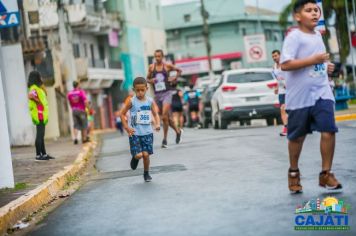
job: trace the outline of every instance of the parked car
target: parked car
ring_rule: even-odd
[[[214,93],[218,87],[219,83],[218,79],[215,83],[208,86],[204,89],[201,97],[201,101],[200,118],[201,123],[203,128],[209,128],[209,126],[211,123],[211,110],[212,112],[211,104],[211,100]]]
[[[214,128],[226,129],[230,122],[235,121],[240,121],[240,123],[250,123],[252,119],[266,119],[268,125],[274,125],[274,119],[277,119],[277,123],[281,123],[280,116],[278,97],[274,92],[274,89],[277,85],[277,80],[273,75],[271,69],[263,68],[255,69],[242,69],[225,71],[222,75],[221,81],[211,100],[212,112],[212,123]]]

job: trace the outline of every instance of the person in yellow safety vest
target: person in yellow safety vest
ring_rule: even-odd
[[[32,120],[34,125],[36,125],[36,139],[35,143],[36,151],[36,161],[42,161],[51,159],[55,158],[47,154],[45,147],[44,137],[45,135],[45,127],[48,122],[48,107],[47,94],[44,86],[42,81],[40,73],[37,71],[33,71],[29,74],[28,83],[28,88],[29,108]]]

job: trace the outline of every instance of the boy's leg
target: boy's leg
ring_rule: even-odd
[[[131,169],[134,170],[137,168],[139,161],[143,156],[141,144],[139,136],[132,135],[134,136],[129,137],[130,150],[132,158],[130,164]]]
[[[331,170],[334,155],[335,147],[335,133],[331,133],[323,132],[321,135],[320,148],[322,159],[322,171],[327,171]]]
[[[335,148],[335,133],[338,132],[338,129],[335,122],[334,111],[334,102],[330,100],[319,99],[316,104],[313,110],[313,115],[315,123],[314,126],[315,130],[320,132],[321,134],[320,148],[322,159],[322,170],[319,176],[319,185],[328,189],[341,189],[342,187],[341,183],[337,180],[333,172],[331,171]]]
[[[149,170],[150,165],[150,161],[149,154],[146,152],[141,153],[143,154],[144,170],[146,172],[150,171]]]
[[[298,163],[299,159],[302,149],[304,141],[306,137],[307,136],[302,136],[304,137],[300,137],[294,140],[289,140],[288,145],[289,154],[290,164],[290,170],[298,170]]]

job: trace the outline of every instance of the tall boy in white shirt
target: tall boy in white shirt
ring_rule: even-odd
[[[335,147],[335,134],[338,130],[335,123],[334,112],[334,104],[335,102],[333,94],[328,83],[328,74],[334,70],[334,65],[329,62],[329,55],[326,51],[321,35],[315,28],[317,26],[320,16],[320,12],[316,0],[296,0],[293,10],[295,19],[298,23],[298,28],[289,33],[284,42],[281,59],[281,68],[285,71],[286,83],[286,109],[288,113],[288,131],[290,166],[288,173],[288,180],[289,190],[293,193],[297,193],[302,192],[302,187],[300,183],[300,172],[298,166],[298,161],[302,150],[303,144],[307,134],[317,131],[321,133],[321,138],[320,147],[322,159],[322,167],[319,177],[319,186],[331,189],[341,189],[342,185],[335,177],[331,170]]]

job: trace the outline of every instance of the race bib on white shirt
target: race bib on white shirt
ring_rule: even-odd
[[[155,89],[157,92],[166,90],[166,85],[164,79],[165,79],[163,74],[159,73],[157,73],[156,76],[156,82],[154,86],[155,86]]]
[[[141,111],[137,112],[136,121],[137,124],[144,125],[150,125],[152,121],[151,112],[151,110],[143,110],[145,111]]]
[[[311,67],[309,75],[314,78],[323,77],[325,77],[327,74],[327,63],[320,63],[322,64],[317,64]]]

